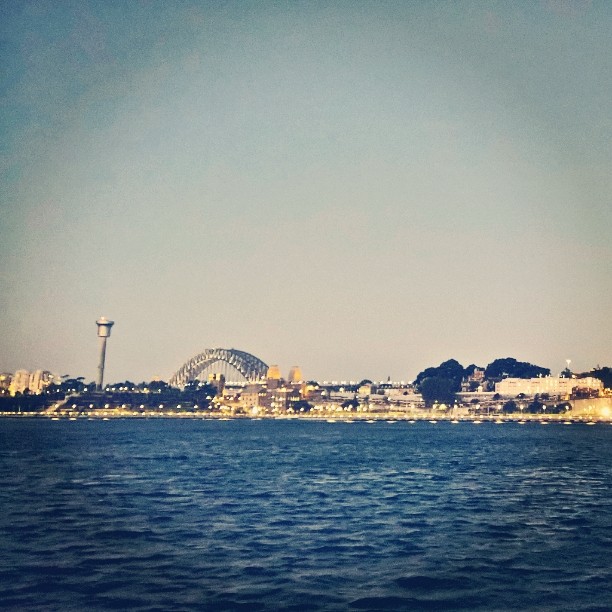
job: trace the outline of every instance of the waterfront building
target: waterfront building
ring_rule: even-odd
[[[31,394],[41,394],[45,388],[52,384],[55,380],[59,380],[59,376],[52,374],[51,371],[38,369],[31,373],[27,370],[21,369],[12,374],[4,374],[0,375],[0,388],[8,389],[9,393],[13,396],[18,393],[22,394],[26,391]]]
[[[473,372],[469,377],[468,375],[468,380],[471,381],[482,383],[484,381],[485,377],[485,369],[476,367]]]
[[[219,396],[223,394],[225,387],[226,380],[224,375],[219,373],[212,373],[208,375],[208,382],[211,386],[215,387]]]
[[[415,392],[413,388],[394,388],[385,390],[385,395],[391,403],[400,406],[415,405],[419,405],[423,402],[421,394]]]
[[[30,378],[30,372],[23,369],[21,369],[16,371],[13,375],[10,385],[9,390],[12,397],[18,393],[23,394],[27,388],[29,392]]]
[[[44,370],[35,370],[30,376],[29,387],[30,393],[35,394],[39,394],[54,381],[55,377],[50,371]]]
[[[267,389],[274,389],[280,387],[282,379],[281,376],[280,369],[278,365],[270,365],[267,374],[266,379]]]
[[[326,402],[329,398],[329,391],[313,381],[309,382],[300,385],[301,399],[307,401],[312,404],[320,404]]]
[[[8,393],[12,379],[12,373],[0,373],[0,393]]]
[[[360,397],[368,397],[374,393],[375,389],[371,383],[366,383],[358,387],[357,391],[357,395]]]
[[[485,390],[486,384],[485,373],[485,369],[476,367],[471,374],[464,379],[461,384],[461,390],[464,392],[481,392]]]
[[[600,398],[578,399],[572,401],[572,417],[588,418],[589,420],[594,419],[610,420],[612,417],[612,398],[608,397],[598,397]]]
[[[495,385],[495,391],[503,396],[511,397],[515,397],[520,394],[531,396],[545,394],[556,396],[570,396],[575,389],[586,389],[599,392],[603,389],[603,385],[602,381],[593,377],[577,378],[566,378],[549,376],[526,379],[514,378],[508,378],[504,379]]]
[[[265,391],[263,385],[255,383],[247,384],[243,389],[240,396],[241,401],[240,402],[243,407],[247,409],[252,409],[262,405],[261,398],[265,397]]]

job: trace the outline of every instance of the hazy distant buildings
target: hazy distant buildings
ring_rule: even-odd
[[[226,380],[224,375],[219,373],[211,373],[208,377],[208,383],[216,389],[218,395],[221,395],[224,391]]]
[[[270,365],[267,374],[266,378],[267,384],[268,389],[274,389],[279,387],[281,383],[281,376],[280,369],[278,365]]]
[[[262,405],[260,402],[260,395],[262,398],[265,394],[263,384],[252,383],[254,384],[249,384],[244,387],[241,393],[241,405],[245,408],[250,411]]]
[[[6,373],[0,373],[0,393],[5,394],[9,392],[10,385],[12,380],[12,373],[4,372]]]
[[[10,386],[10,394],[13,395],[19,394],[23,394],[26,389],[30,390],[29,389],[30,377],[30,373],[26,370],[20,369],[15,372],[12,378]]]
[[[55,378],[51,372],[46,370],[37,370],[30,375],[29,389],[31,394],[40,394],[48,386],[53,382]]]
[[[481,391],[485,389],[486,382],[485,375],[485,369],[476,367],[471,374],[464,379],[461,384],[461,390],[464,392],[468,392]]]
[[[54,375],[49,371],[45,370],[37,370],[31,373],[25,369],[21,369],[12,374],[2,374],[4,384],[8,381],[8,392],[12,395],[28,393],[33,394],[39,394],[43,392],[45,388],[54,382],[58,377]],[[6,388],[3,383],[2,387]]]
[[[268,370],[265,381],[248,383],[240,391],[238,395],[238,405],[244,410],[255,413],[261,410],[275,412],[284,412],[291,409],[307,398],[307,386],[304,382],[300,366],[292,366],[287,380],[283,379],[278,365],[270,365]]]

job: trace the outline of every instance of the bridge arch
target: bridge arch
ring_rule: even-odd
[[[232,349],[215,348],[213,349],[208,349],[188,360],[169,380],[169,385],[183,388],[189,381],[194,380],[205,370],[217,362],[225,362],[231,366],[236,370],[247,380],[257,380],[266,376],[268,367],[263,361],[251,354],[240,350]]]

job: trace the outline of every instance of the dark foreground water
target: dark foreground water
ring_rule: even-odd
[[[18,610],[489,610],[612,610],[612,426],[515,424],[347,423],[268,421],[202,421],[156,420],[64,421],[1,419],[0,424],[0,608]]]

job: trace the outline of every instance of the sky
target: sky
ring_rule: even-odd
[[[211,347],[238,348],[286,371],[298,364],[308,380],[412,380],[419,371],[451,358],[483,366],[500,357],[513,357],[561,372],[569,358],[575,372],[612,364],[612,3],[605,1],[454,2],[346,1],[26,1],[0,0],[0,371],[40,368],[94,380],[98,354],[95,320],[102,315],[116,322],[107,349],[105,381],[167,379],[190,357]]]

